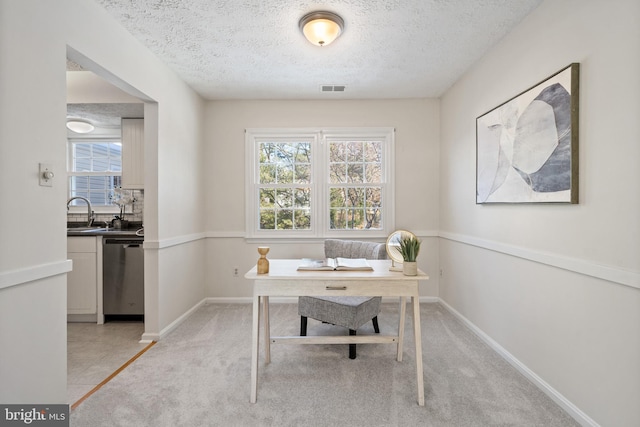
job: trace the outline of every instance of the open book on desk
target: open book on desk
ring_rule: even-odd
[[[366,259],[362,258],[337,258],[315,259],[303,258],[297,269],[299,271],[329,271],[333,270],[340,271],[373,271],[373,269]]]

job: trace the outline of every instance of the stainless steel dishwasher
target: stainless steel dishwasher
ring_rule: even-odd
[[[144,237],[130,236],[103,236],[103,310],[105,317],[105,321],[120,319],[132,320],[137,319],[143,320],[144,312],[144,260],[143,245]]]

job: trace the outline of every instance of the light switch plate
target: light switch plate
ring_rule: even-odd
[[[45,163],[39,163],[39,185],[42,186],[52,187],[53,179],[53,175],[52,168],[51,164]],[[49,172],[52,175],[48,178],[46,177]]]

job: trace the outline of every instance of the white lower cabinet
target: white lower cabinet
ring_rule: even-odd
[[[67,258],[73,261],[72,271],[67,274],[67,310],[68,320],[90,321],[96,321],[98,312],[98,290],[99,274],[98,251],[98,237],[67,237]],[[72,316],[74,315],[92,315],[90,316]]]

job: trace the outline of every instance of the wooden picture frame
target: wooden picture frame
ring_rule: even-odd
[[[573,63],[548,78],[482,115],[476,118],[476,204],[503,203],[578,203],[578,117],[579,95],[579,63]]]

